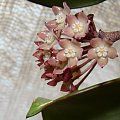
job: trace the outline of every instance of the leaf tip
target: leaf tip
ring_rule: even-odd
[[[26,116],[26,119],[35,115],[41,112],[43,108],[47,105],[47,102],[48,104],[51,100],[39,97],[40,98],[35,99],[32,104]]]

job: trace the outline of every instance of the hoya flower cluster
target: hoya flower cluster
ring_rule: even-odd
[[[47,22],[46,24],[45,22],[46,29],[38,33],[39,40],[35,41],[35,43],[38,47],[36,51],[33,55],[38,59],[38,66],[43,69],[44,69],[44,72],[41,77],[48,81],[48,85],[55,86],[56,86],[58,82],[62,82],[61,91],[68,91],[72,92],[78,89],[79,86],[85,79],[90,73],[97,63],[102,69],[108,62],[108,58],[114,59],[114,58],[118,56],[115,48],[111,47],[113,43],[106,36],[100,33],[102,33],[102,31],[97,32],[94,23],[93,18],[93,14],[86,15],[83,11],[79,12],[74,15],[71,13],[70,9],[64,1],[63,6],[64,8],[53,6],[52,9],[55,15],[55,19]],[[79,81],[77,80],[79,77]]]

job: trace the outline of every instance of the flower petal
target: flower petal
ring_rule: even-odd
[[[54,80],[51,81],[50,80],[47,84],[51,86],[56,86],[57,84],[58,83]]]
[[[73,77],[72,72],[70,68],[66,68],[63,73],[63,81],[66,82],[67,82]]]
[[[67,27],[63,29],[62,33],[65,35],[70,36],[68,37],[73,37],[74,35],[74,33],[71,27]]]
[[[62,9],[62,8],[57,6],[53,6],[52,9],[55,15],[58,15],[59,13]]]
[[[54,77],[53,73],[46,73],[46,76],[50,78],[53,78]]]
[[[48,32],[49,31],[42,31],[36,34],[40,37],[40,38],[44,40]]]
[[[78,88],[78,87],[72,84],[71,85],[70,92],[73,92],[77,90]]]
[[[88,59],[93,59],[97,58],[97,53],[96,55],[95,49],[90,49],[87,54],[88,55]]]
[[[104,44],[104,41],[100,38],[95,38],[91,40],[90,43],[92,47],[97,47]]]
[[[54,69],[53,74],[62,74],[64,72],[65,68],[61,69]]]
[[[58,31],[59,30],[63,29],[65,25],[65,23],[63,22],[59,24],[58,24],[56,28],[54,29]]]
[[[70,14],[70,9],[68,5],[67,6],[66,2],[63,2],[64,12],[65,10],[66,15]]]
[[[63,49],[55,40],[55,43],[53,45],[53,49],[56,50],[62,50]]]
[[[72,67],[76,65],[77,65],[78,61],[77,57],[73,57],[75,58],[69,58],[68,61],[68,67]]]
[[[70,44],[74,47],[74,48],[76,52],[76,56],[79,60],[81,58],[83,50],[83,48],[81,48],[80,44],[75,42]]]
[[[112,59],[116,58],[118,56],[117,51],[114,47],[110,47],[109,49],[108,47],[108,57]]]
[[[42,54],[42,51],[35,51],[37,52],[33,53],[33,56],[39,59]]]
[[[57,25],[56,20],[52,20],[45,23],[45,24],[48,29],[51,30],[57,27]]]
[[[56,59],[52,57],[48,60],[48,63],[52,66],[56,66]]]
[[[72,25],[77,19],[74,15],[68,15],[66,19],[68,24],[68,25]]]
[[[79,21],[82,21],[87,23],[88,19],[88,18],[84,13],[83,11],[76,14],[76,15]]]
[[[71,46],[71,42],[69,40],[65,39],[61,39],[60,38],[59,43],[62,48],[67,48],[70,44]]]
[[[85,32],[80,33],[76,33],[75,36],[76,39],[81,39],[81,38],[86,36],[86,34],[85,33],[87,32]]]
[[[78,49],[77,45],[75,49],[76,49],[76,55],[79,60],[82,56],[83,50],[83,48],[79,47]]]
[[[61,91],[66,92],[70,91],[70,83],[68,82],[64,82],[61,87]]]
[[[50,47],[47,43],[43,43],[45,44],[39,45],[40,49],[47,50],[51,49],[50,48]]]
[[[67,59],[65,55],[63,50],[59,52],[58,53],[56,57],[58,60],[63,61],[67,61]]]
[[[105,58],[101,57],[97,59],[97,62],[100,66],[102,69],[108,62],[108,58]]]
[[[44,43],[43,41],[34,41],[34,43],[38,46]]]

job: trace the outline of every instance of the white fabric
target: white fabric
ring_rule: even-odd
[[[44,97],[51,99],[54,99],[60,96],[66,94],[59,91],[59,85],[55,87],[51,87],[47,85],[45,81],[40,79],[40,75],[42,72],[37,66],[35,62],[35,58],[32,57],[33,51],[35,51],[36,47],[33,42],[37,37],[36,33],[42,29],[45,21],[52,19],[54,16],[51,9],[46,8],[36,4],[34,4],[25,0],[0,0],[0,120],[25,120],[25,116],[30,107],[31,104],[34,99],[39,96]],[[94,18],[97,28],[105,31],[109,31],[120,30],[120,0],[109,0],[97,5],[90,7],[85,7],[87,8],[72,10],[75,12],[83,10],[87,13],[95,13],[95,18]],[[120,57],[114,60],[110,60],[107,66],[102,70],[98,65],[95,69],[81,86],[80,89],[103,81],[119,77],[120,75]],[[38,115],[28,120],[42,120],[41,116]],[[120,55],[120,41],[114,45],[117,49]]]

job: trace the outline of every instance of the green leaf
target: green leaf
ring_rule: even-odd
[[[47,99],[41,98],[37,98],[33,103],[27,115],[27,118],[32,116],[40,112],[41,111],[43,116],[43,120],[120,120],[120,78],[118,78],[113,80],[112,80],[102,83],[86,88],[82,90],[78,90],[78,91],[72,93],[55,100],[51,101]]]
[[[77,91],[71,94],[69,94],[65,96],[53,101],[49,104],[47,104],[45,108],[42,109],[43,120],[120,120],[120,78],[116,79],[114,79],[114,80],[99,84],[82,90]]]
[[[64,1],[68,4],[70,8],[78,8],[85,7],[97,4],[106,0],[29,0],[29,1],[42,5],[49,7],[51,7],[55,5],[58,6],[62,6],[62,5]]]
[[[32,104],[28,113],[27,114],[26,118],[32,117],[33,116],[37,114],[45,107],[48,102],[49,104],[51,100],[39,97],[39,98],[36,99]]]

